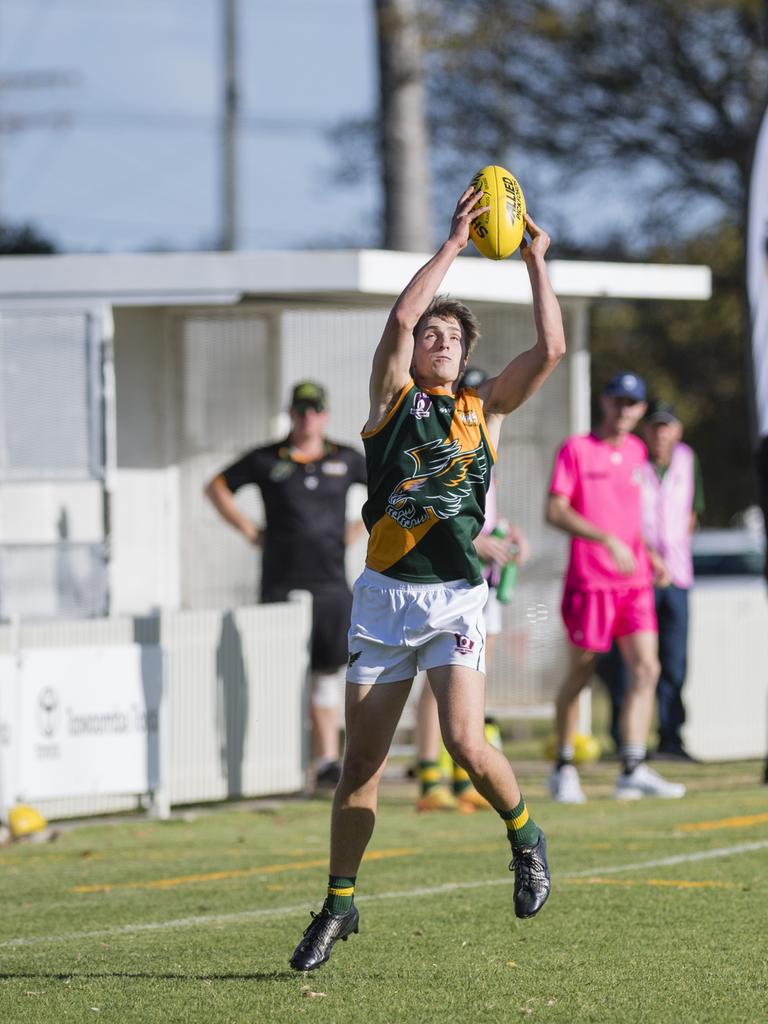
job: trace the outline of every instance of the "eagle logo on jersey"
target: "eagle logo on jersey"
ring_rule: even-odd
[[[436,439],[404,452],[414,461],[414,474],[400,481],[389,496],[386,513],[403,528],[411,529],[425,522],[431,513],[439,519],[449,519],[459,513],[463,500],[471,494],[472,485],[485,481],[486,458],[481,444],[468,451],[462,450],[459,440],[447,441]]]

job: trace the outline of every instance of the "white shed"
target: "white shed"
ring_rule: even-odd
[[[0,289],[0,618],[34,619],[146,614],[156,610],[218,608],[252,604],[257,592],[258,556],[219,520],[202,496],[204,482],[239,452],[277,436],[287,428],[284,413],[291,384],[299,378],[317,379],[330,390],[331,437],[356,445],[367,410],[367,377],[372,353],[392,301],[426,256],[378,251],[297,251],[224,254],[88,255],[3,258]],[[570,354],[537,396],[512,417],[503,434],[497,478],[501,511],[528,530],[533,556],[511,605],[490,683],[492,696],[514,677],[517,704],[540,705],[558,671],[559,587],[566,546],[564,537],[543,525],[542,509],[552,453],[565,434],[589,428],[589,303],[601,297],[705,300],[711,295],[708,267],[552,261],[549,269],[564,312]],[[529,285],[522,262],[460,258],[449,272],[443,290],[468,302],[478,312],[484,337],[473,361],[493,373],[533,340]],[[360,547],[349,553],[350,577],[358,571],[365,551]],[[259,514],[257,495],[244,496],[255,517]]]

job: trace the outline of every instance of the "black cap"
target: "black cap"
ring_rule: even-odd
[[[311,381],[301,381],[294,385],[292,392],[290,404],[290,409],[301,409],[310,407],[322,412],[326,407],[327,402],[325,389],[322,386]]]
[[[679,418],[676,413],[674,407],[671,403],[660,400],[655,400],[649,404],[646,420],[650,423],[668,423],[679,422]]]

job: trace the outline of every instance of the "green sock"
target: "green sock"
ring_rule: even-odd
[[[453,768],[453,793],[457,796],[467,791],[472,785],[471,779],[465,769],[454,763]]]
[[[421,794],[423,796],[442,783],[442,773],[438,761],[419,761],[418,766],[418,775],[420,784]]]
[[[512,810],[499,812],[507,827],[509,840],[513,849],[524,847],[534,847],[538,841],[540,830],[529,814],[524,800],[521,795],[520,803]]]
[[[324,905],[326,909],[335,914],[342,914],[348,912],[352,906],[354,898],[354,889],[356,877],[329,875],[327,895]]]

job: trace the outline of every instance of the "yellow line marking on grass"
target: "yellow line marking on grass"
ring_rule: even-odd
[[[165,890],[183,885],[205,882],[212,882],[321,867],[327,865],[327,855],[321,858],[297,862],[272,864],[255,867],[194,874],[160,879],[76,886],[68,891],[79,894],[108,893],[117,890],[155,889]],[[412,849],[404,848],[368,852],[364,856],[363,861],[374,861],[398,857],[404,857],[422,854],[424,849]]]
[[[761,813],[752,815],[740,816],[694,823],[688,823],[675,826],[675,830],[685,832],[706,831],[733,828],[747,827],[759,824],[768,823],[768,813]]]
[[[298,904],[221,914],[199,915],[192,917],[150,922],[143,922],[100,929],[51,935],[21,937],[0,942],[0,949],[110,937],[188,927],[233,925],[269,917],[283,917],[295,914],[307,914],[307,901]],[[744,854],[768,848],[768,839],[729,847],[696,852],[643,862],[605,866],[577,872],[568,872],[555,876],[555,884],[564,879],[577,879],[671,865]],[[512,879],[511,875],[506,877],[467,882],[455,882],[408,890],[392,891],[359,897],[358,903],[376,902],[384,900],[399,900],[442,895],[452,892],[478,889],[500,885],[510,886]]]

